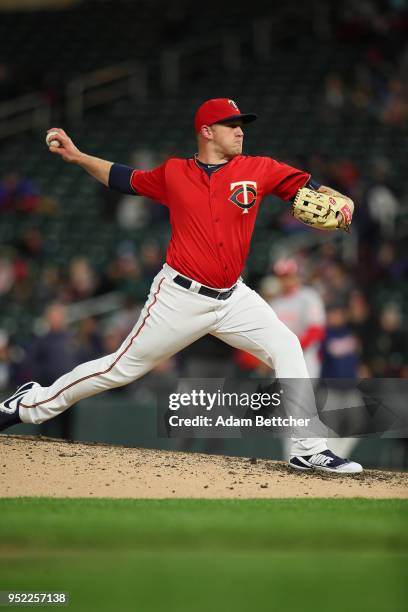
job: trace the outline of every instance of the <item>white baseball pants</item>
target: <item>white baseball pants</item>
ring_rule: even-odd
[[[162,361],[168,358],[204,335],[210,333],[232,346],[249,352],[274,369],[279,378],[305,379],[305,387],[300,394],[294,389],[293,404],[300,408],[305,395],[312,391],[301,347],[297,338],[277,317],[272,309],[263,299],[240,280],[230,298],[223,300],[216,300],[180,286],[171,280],[179,273],[166,264],[153,281],[147,301],[133,330],[115,353],[80,365],[58,379],[49,387],[36,386],[28,392],[20,406],[20,417],[23,422],[39,424],[56,416],[80,400],[109,389],[127,384],[141,377]],[[291,455],[307,455],[323,451],[327,448],[325,438],[293,438]],[[194,283],[197,292],[201,285]]]

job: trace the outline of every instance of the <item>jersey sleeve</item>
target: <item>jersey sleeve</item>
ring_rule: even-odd
[[[131,187],[135,194],[144,196],[167,206],[166,179],[166,166],[167,162],[165,162],[154,169],[146,171],[142,170],[133,170],[130,181]]]
[[[268,157],[264,158],[264,191],[265,195],[269,193],[277,196],[286,201],[292,199],[300,188],[305,186],[311,177],[310,173],[297,169],[291,166]]]

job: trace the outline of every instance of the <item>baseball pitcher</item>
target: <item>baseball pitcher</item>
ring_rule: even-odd
[[[274,369],[280,379],[304,379],[306,389],[309,378],[301,346],[297,337],[278,318],[271,307],[255,292],[245,285],[240,276],[245,264],[258,210],[264,195],[273,194],[286,201],[293,201],[293,214],[301,221],[322,230],[349,229],[354,206],[350,199],[329,188],[315,183],[310,174],[268,157],[243,155],[243,126],[257,119],[256,114],[242,114],[234,100],[220,98],[204,101],[195,114],[198,153],[189,159],[170,158],[155,169],[142,171],[91,156],[80,151],[62,128],[49,129],[49,151],[67,162],[76,164],[106,186],[126,194],[145,196],[169,208],[172,233],[163,268],[154,279],[145,305],[132,331],[115,353],[80,365],[45,388],[34,382],[26,383],[0,405],[0,430],[20,422],[39,424],[58,415],[80,400],[112,388],[127,384],[139,378],[161,362],[206,334],[211,334],[232,346],[249,352]],[[300,470],[322,470],[345,473],[362,472],[361,465],[338,457],[328,449],[325,438],[295,438],[292,442],[290,466]]]

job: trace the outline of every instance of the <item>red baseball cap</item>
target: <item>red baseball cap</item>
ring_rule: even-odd
[[[233,120],[240,120],[244,123],[248,123],[256,120],[258,116],[252,113],[242,114],[234,100],[225,98],[218,98],[208,100],[199,107],[196,113],[194,123],[196,132],[198,133],[203,125],[211,125],[215,123],[221,123]]]

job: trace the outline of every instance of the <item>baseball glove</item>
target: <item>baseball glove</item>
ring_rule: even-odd
[[[351,207],[347,200],[343,197],[321,193],[305,187],[300,189],[297,193],[291,209],[293,216],[303,223],[311,226],[317,229],[328,231],[333,231],[339,229],[349,232],[353,212]],[[341,215],[341,219],[336,218],[339,212]]]

